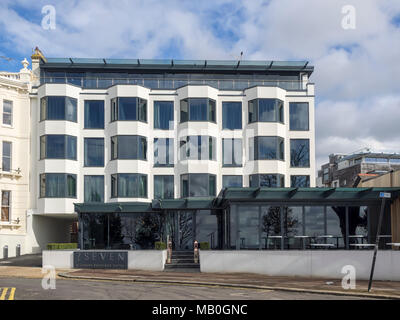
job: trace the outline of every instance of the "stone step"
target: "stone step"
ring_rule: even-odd
[[[199,264],[193,263],[184,263],[174,264],[170,263],[172,264],[165,264],[165,269],[183,268],[199,268],[200,266]]]
[[[194,259],[193,257],[189,258],[176,258],[172,257],[171,262],[173,264],[178,263],[176,264],[185,263],[194,263]]]
[[[164,272],[169,272],[186,273],[195,273],[200,272],[200,268],[173,268],[169,269],[165,269]]]

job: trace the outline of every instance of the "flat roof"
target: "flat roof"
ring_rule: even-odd
[[[234,70],[239,71],[269,71],[273,70],[280,71],[302,71],[311,74],[315,68],[309,65],[309,61],[283,61],[261,60],[191,60],[169,59],[120,59],[98,58],[47,58],[41,61],[41,68],[86,68],[109,69],[135,69],[139,70],[148,69],[173,70],[186,70],[200,71],[198,70],[223,71]]]

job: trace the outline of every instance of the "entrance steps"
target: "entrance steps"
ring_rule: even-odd
[[[171,263],[169,264],[165,264],[165,268],[164,271],[169,272],[200,272],[200,264],[198,263],[194,263],[194,255],[193,251],[172,251]]]

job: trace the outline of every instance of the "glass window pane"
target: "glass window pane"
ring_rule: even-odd
[[[258,121],[267,122],[273,122],[277,121],[277,100],[275,99],[258,99],[258,106],[259,112],[258,117],[259,115]]]
[[[3,124],[10,125],[12,125],[13,103],[12,101],[4,100],[3,101]]]
[[[309,167],[310,165],[310,155],[309,140],[307,139],[291,139],[290,142],[290,148],[291,166],[294,167]]]
[[[318,236],[325,235],[324,209],[324,207],[316,206],[306,206],[305,209],[305,235],[312,237],[316,237]]]
[[[293,188],[306,187],[310,187],[310,176],[306,175],[292,175],[291,178],[291,187]]]
[[[84,104],[85,108],[84,113],[85,111],[84,122],[84,128],[87,129],[104,129],[104,101],[102,100],[85,100]]]
[[[188,197],[189,193],[189,177],[186,173],[186,175],[181,175],[181,197],[183,198]]]
[[[172,101],[154,101],[154,127],[155,129],[159,129],[166,130],[173,129],[174,109],[174,102]]]
[[[138,176],[135,174],[118,174],[118,197],[136,197],[138,194]]]
[[[207,107],[208,99],[198,98],[190,98],[189,101],[189,120],[192,121],[207,121]]]
[[[188,121],[188,100],[186,99],[184,99],[180,101],[180,111],[181,109],[180,116],[180,122],[184,122]]]
[[[173,139],[169,138],[155,138],[154,141],[154,166],[168,166],[170,167],[174,165],[173,150]]]
[[[172,175],[170,176],[154,176],[154,198],[157,199],[173,199],[174,197],[174,176]]]
[[[47,98],[47,115],[46,119],[49,120],[66,120],[65,113],[65,97],[54,96],[50,96],[48,97]]]
[[[345,242],[344,240],[346,236],[346,217],[345,219],[346,211],[346,207],[335,207],[327,206],[326,208],[327,230],[327,234],[333,236],[332,241],[328,242],[333,244],[339,248],[345,248]]]
[[[248,118],[249,123],[255,122],[257,121],[256,112],[257,100],[252,100],[248,102]]]
[[[238,129],[242,129],[242,103],[240,102],[223,102],[222,104],[223,122],[222,127],[223,125],[223,129],[227,129],[231,130]]]
[[[290,113],[290,130],[309,130],[309,107],[308,103],[291,102],[289,105]]]
[[[66,116],[65,120],[71,121],[73,122],[77,122],[77,99],[72,98],[68,97],[65,97],[65,112]]]
[[[139,120],[145,122],[147,122],[147,100],[139,98],[138,97],[139,105]]]
[[[7,171],[7,172],[11,171],[11,158],[12,160],[11,154],[12,150],[12,146],[11,142],[9,142],[3,141],[2,146],[2,171]]]
[[[85,138],[84,141],[84,164],[85,166],[102,167],[104,166],[104,138]]]
[[[223,188],[232,187],[242,187],[243,183],[242,181],[243,179],[241,175],[224,175],[223,178]]]
[[[238,225],[239,231],[240,249],[259,249],[259,233],[260,235],[259,228],[259,206],[252,206],[250,205],[246,206],[238,205],[239,227]]]
[[[277,206],[261,206],[261,234],[262,248],[267,249],[281,249],[281,207]]]
[[[195,227],[196,232],[195,239],[200,242],[208,242],[210,249],[216,249],[219,247],[218,242],[219,237],[218,228],[218,222],[217,215],[210,210],[198,210],[196,213],[196,229]]]
[[[242,139],[222,139],[223,149],[223,165],[226,166],[241,166],[242,164]]]
[[[210,174],[209,177],[209,196],[216,196],[216,176]]]
[[[208,121],[216,122],[216,104],[215,100],[209,99],[209,117]]]
[[[256,145],[258,148],[258,154],[256,153],[257,156],[254,158],[257,160],[266,160],[264,159],[270,160],[277,159],[277,138],[275,137],[255,137],[255,141]]]
[[[119,159],[138,159],[138,136],[117,136],[118,160]]]
[[[189,191],[189,196],[192,197],[205,196],[209,196],[209,183],[208,174],[190,174],[189,176],[190,180]]]
[[[90,176],[86,175],[85,177],[84,175],[84,201],[87,202],[104,202],[104,176]]]
[[[66,144],[66,139],[64,135],[47,135],[46,138],[46,158],[49,159],[64,159],[66,155],[66,149],[65,142]]]
[[[290,249],[300,249],[305,248],[309,244],[303,241],[306,241],[306,239],[298,238],[295,237],[303,235],[303,207],[299,206],[287,207],[283,207],[284,219],[283,224],[285,237],[285,248]]]
[[[137,120],[137,98],[133,97],[119,97],[118,100],[118,120],[128,120],[133,121]]]

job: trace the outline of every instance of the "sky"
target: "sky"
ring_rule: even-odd
[[[332,153],[351,153],[367,147],[376,152],[400,152],[400,0],[263,0],[242,1],[218,0],[209,1],[177,0],[130,0],[62,1],[0,0],[0,71],[18,71],[21,67],[20,61],[26,57],[28,61],[34,47],[38,46],[47,57],[154,58],[197,59],[238,59],[241,51],[245,60],[307,60],[315,68],[311,79],[316,89],[316,154],[317,168],[328,160],[328,155]],[[41,11],[47,4],[55,8],[55,28],[42,28],[42,21],[48,12]],[[349,6],[355,10],[345,10]]]

